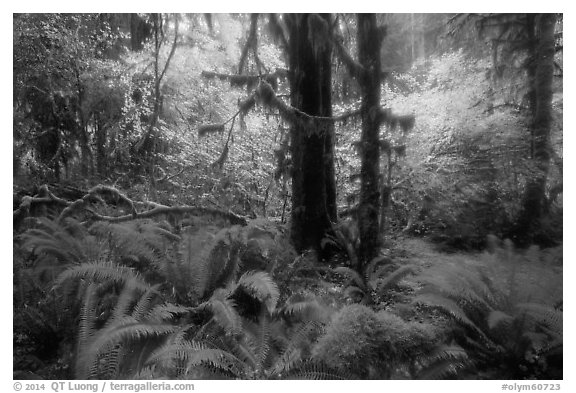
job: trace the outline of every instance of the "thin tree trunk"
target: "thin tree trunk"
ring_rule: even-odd
[[[530,158],[534,159],[534,117],[536,113],[536,70],[538,58],[538,47],[537,43],[535,19],[536,15],[534,14],[526,14],[526,26],[528,41],[528,62],[526,68],[528,83],[527,95],[528,107],[532,116],[530,127],[530,132],[531,136],[530,143]]]
[[[416,59],[415,50],[415,29],[414,12],[410,14],[411,34],[411,61],[410,65],[414,63]]]
[[[94,120],[95,128],[95,139],[96,161],[97,171],[99,176],[105,176],[107,172],[107,163],[108,159],[106,149],[107,132],[105,124],[102,123],[97,115]]]

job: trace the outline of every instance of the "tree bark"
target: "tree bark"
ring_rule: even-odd
[[[361,114],[362,122],[361,145],[361,185],[359,209],[359,227],[361,248],[359,255],[359,264],[364,265],[377,256],[380,244],[379,229],[380,194],[379,176],[380,170],[380,150],[379,137],[380,119],[379,112],[380,104],[381,66],[380,55],[381,41],[375,14],[358,14],[358,50],[359,62],[365,70],[358,81],[362,92]]]
[[[336,220],[334,164],[334,125],[324,122],[320,128],[314,121],[292,123],[290,131],[291,137],[290,151],[292,158],[292,197],[291,230],[292,240],[296,249],[302,251],[310,248],[320,250],[322,239],[331,227],[331,222]],[[319,23],[330,27],[330,15],[293,14],[286,17],[289,29],[290,99],[292,106],[312,116],[332,116],[331,93],[331,54],[332,48],[328,38],[317,36],[317,31],[311,31],[311,25]]]
[[[536,49],[534,79],[531,88],[534,92],[534,115],[532,127],[532,157],[535,168],[535,173],[526,186],[523,208],[518,223],[518,229],[517,234],[521,242],[531,242],[535,234],[539,229],[540,221],[545,213],[546,199],[545,191],[551,155],[550,136],[552,121],[552,87],[554,67],[554,54],[555,50],[554,31],[556,19],[555,14],[541,14],[538,19],[537,26],[539,37]]]

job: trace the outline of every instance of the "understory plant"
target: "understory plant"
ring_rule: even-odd
[[[72,219],[55,222],[42,219],[38,227],[27,232],[22,238],[22,249],[29,253],[31,261],[29,271],[44,277],[43,291],[56,299],[63,315],[78,316],[78,326],[70,333],[77,337],[70,375],[83,379],[101,378],[108,379],[149,377],[270,379],[277,378],[339,378],[324,366],[310,361],[310,346],[324,326],[319,302],[298,299],[278,308],[279,289],[267,271],[245,271],[246,250],[250,250],[252,256],[260,252],[270,271],[274,269],[275,259],[282,256],[275,246],[278,235],[257,221],[246,227],[233,226],[213,234],[202,232],[185,232],[182,236],[172,233],[168,226],[150,220],[121,223],[98,222],[88,226]],[[58,329],[52,323],[41,331]],[[45,270],[54,273],[46,278]]]
[[[363,273],[360,273],[356,270],[352,268],[343,266],[335,268],[334,271],[346,277],[344,294],[348,297],[363,304],[377,304],[382,297],[386,295],[389,290],[399,283],[402,279],[411,274],[415,271],[414,267],[407,265],[398,267],[387,257],[381,256],[373,259],[364,269]]]
[[[430,268],[418,277],[422,287],[413,301],[414,305],[440,311],[450,321],[454,340],[467,350],[481,376],[488,378],[537,378],[554,379],[562,377],[563,315],[561,306],[562,296],[562,277],[553,265],[544,261],[538,248],[533,248],[524,253],[516,251],[512,243],[507,240],[502,245],[496,244],[491,252],[484,255],[483,264],[479,266],[468,260],[462,260],[460,264],[447,264]]]
[[[449,377],[467,365],[468,358],[465,352],[458,345],[443,345],[437,331],[432,325],[406,321],[396,315],[386,311],[375,312],[366,306],[358,304],[353,304],[344,307],[335,315],[313,350],[314,358],[322,361],[335,369],[346,370],[355,376],[362,379],[423,378],[428,379]]]

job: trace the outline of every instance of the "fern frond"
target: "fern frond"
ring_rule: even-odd
[[[216,323],[220,326],[227,332],[231,334],[235,334],[241,331],[241,319],[236,309],[234,300],[229,298],[229,292],[224,289],[217,289],[209,300],[199,305],[199,306],[210,310]]]
[[[488,341],[490,341],[483,331],[471,320],[456,302],[441,295],[433,293],[423,293],[415,297],[413,301],[416,303],[439,309],[446,314],[464,326],[465,326],[477,333],[481,337]]]
[[[254,337],[256,342],[256,350],[254,351],[255,355],[256,363],[255,371],[259,373],[263,372],[264,366],[268,356],[270,349],[270,325],[268,317],[262,312],[259,319],[259,328],[256,336]]]
[[[96,328],[95,327],[97,318],[95,312],[98,300],[96,292],[97,290],[97,285],[91,284],[87,287],[84,299],[84,303],[82,306],[80,316],[77,347],[77,358],[75,368],[77,375],[81,375],[85,367],[85,355],[88,345],[95,333]]]
[[[320,304],[316,298],[312,299],[306,299],[300,296],[294,296],[286,301],[285,305],[281,308],[280,313],[287,317],[301,320],[310,321],[328,322],[331,313],[327,307]]]
[[[185,314],[193,310],[189,307],[179,306],[168,303],[164,304],[158,305],[151,309],[146,316],[146,321],[167,321],[174,320],[175,316]],[[133,315],[136,317],[143,315],[140,313],[136,313],[136,309]]]
[[[364,281],[360,275],[356,270],[346,267],[341,266],[341,267],[334,268],[333,271],[340,274],[344,276],[348,279],[350,283],[354,283],[358,288],[364,288],[365,291],[365,286]]]
[[[216,234],[213,241],[209,256],[209,264],[211,272],[210,285],[212,289],[217,287],[224,286],[236,279],[237,274],[240,266],[240,251],[244,246],[246,241],[244,232],[240,230],[239,226],[223,229]]]
[[[39,228],[27,230],[21,237],[24,247],[34,252],[38,257],[40,261],[50,259],[64,265],[76,264],[90,259],[95,253],[95,245],[93,239],[88,236],[86,231],[81,224],[72,219],[65,220],[65,222],[60,223],[44,218],[38,219]]]
[[[181,244],[180,255],[181,264],[188,271],[192,284],[192,289],[199,299],[204,297],[210,285],[210,279],[211,275],[210,271],[211,267],[209,263],[209,256],[213,240],[213,235],[207,232],[201,232],[193,236],[185,236]]]
[[[169,241],[166,237],[164,232],[155,221],[148,220],[137,220],[123,223],[96,222],[90,228],[90,232],[102,238],[107,240],[110,244],[111,257],[118,261],[125,258],[132,259],[141,263],[150,263],[156,266],[161,265],[161,259],[167,247]]]
[[[380,293],[382,293],[386,291],[396,284],[401,280],[407,276],[414,273],[414,269],[410,266],[404,266],[395,270],[395,271],[383,278],[376,278],[370,281],[369,284],[372,288]]]
[[[129,343],[134,342],[148,338],[163,336],[176,332],[178,327],[164,323],[158,322],[140,322],[131,317],[125,317],[113,325],[98,332],[98,336],[90,346],[89,352],[95,355],[100,355],[110,349],[114,344],[121,343]]]
[[[513,317],[502,311],[498,310],[493,310],[489,315],[487,320],[488,328],[492,330],[498,328],[498,326],[503,325],[508,326],[514,321],[514,317]]]
[[[243,288],[254,297],[264,303],[269,313],[272,314],[276,307],[277,302],[279,298],[279,291],[278,287],[269,274],[265,272],[245,272],[240,278],[237,283],[237,286]]]
[[[119,374],[122,360],[123,360],[124,350],[122,346],[118,345],[103,355],[100,362],[99,367],[93,367],[90,377],[95,378],[99,377],[105,379],[116,379]]]
[[[516,308],[521,312],[533,319],[537,323],[543,325],[551,330],[556,335],[562,336],[563,330],[563,312],[555,309],[555,308],[545,305],[536,303],[521,303],[516,305]]]
[[[154,351],[151,354],[146,361],[146,366],[155,365],[158,367],[166,369],[175,367],[175,361],[180,359],[181,360],[186,359],[186,354],[191,351],[197,351],[205,348],[206,346],[201,343],[194,341],[185,341],[175,340],[172,338],[176,334],[181,333],[178,331],[169,337],[166,343]]]
[[[418,276],[419,280],[424,286],[429,287],[434,291],[441,293],[445,296],[454,299],[464,300],[473,305],[482,307],[486,309],[491,309],[497,301],[500,294],[488,285],[482,273],[473,266],[445,264],[441,266],[430,268]]]
[[[159,286],[156,285],[151,287],[145,291],[136,304],[132,312],[132,316],[137,320],[141,320],[149,312],[152,302],[153,298],[158,294],[157,290]]]
[[[188,373],[194,366],[207,365],[235,375],[241,377],[246,373],[245,365],[230,353],[221,349],[209,348],[200,343],[192,341],[188,341],[180,344],[173,344],[165,346],[151,356],[148,363],[156,363],[162,366],[172,365],[174,360],[181,360],[186,364],[182,374]]]
[[[90,282],[109,282],[117,284],[126,284],[128,283],[138,290],[145,291],[151,287],[139,277],[140,276],[131,269],[123,266],[119,266],[111,262],[95,262],[93,263],[84,263],[80,265],[71,267],[59,275],[54,284],[54,288],[58,288],[68,281],[86,280]]]
[[[457,345],[444,345],[435,350],[432,354],[427,356],[425,360],[420,360],[424,364],[422,368],[416,375],[417,379],[423,379],[427,380],[432,379],[443,379],[454,376],[471,365],[471,363],[465,350]]]
[[[124,286],[118,298],[110,320],[116,320],[128,315],[129,312],[135,300],[136,291],[133,286]]]
[[[313,361],[306,361],[295,367],[286,375],[280,375],[281,379],[296,380],[339,380],[352,379],[351,376],[340,370],[335,370],[328,367],[321,363]]]
[[[276,361],[270,371],[270,375],[285,375],[297,366],[302,359],[302,348],[310,344],[314,337],[320,333],[323,328],[323,324],[315,321],[311,321],[302,324],[291,336],[286,346],[283,350],[281,356]]]
[[[366,294],[363,290],[358,287],[350,285],[345,288],[342,294],[348,298],[353,299],[355,299],[357,295],[358,297],[363,298],[367,295]]]
[[[377,256],[370,261],[364,270],[367,281],[372,277],[374,277],[376,272],[379,270],[390,266],[391,261],[389,257],[385,256]]]

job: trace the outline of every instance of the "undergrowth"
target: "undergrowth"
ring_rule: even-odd
[[[196,378],[207,379],[327,379],[456,378],[561,378],[562,350],[562,289],[558,283],[561,255],[535,248],[521,253],[510,243],[491,238],[492,250],[477,258],[425,266],[395,261],[387,257],[376,258],[359,273],[350,266],[331,268],[321,265],[313,254],[294,255],[281,228],[265,219],[253,220],[246,226],[236,226],[210,231],[189,227],[174,231],[168,223],[139,219],[123,223],[97,222],[90,224],[68,218],[58,222],[38,218],[31,229],[15,238],[14,279],[14,375],[20,378],[135,379]],[[404,291],[408,303],[392,307],[387,302],[394,291]]]
[[[495,238],[490,238],[491,250],[482,255],[480,265],[464,260],[457,264],[447,264],[431,267],[417,277],[422,287],[413,300],[414,306],[439,311],[449,319],[453,338],[469,353],[475,364],[478,376],[486,378],[508,378],[513,379],[534,378],[557,379],[562,377],[563,317],[562,306],[562,277],[558,271],[561,260],[561,249],[548,253],[542,252],[535,246],[524,252],[516,251],[511,241],[500,242]]]

